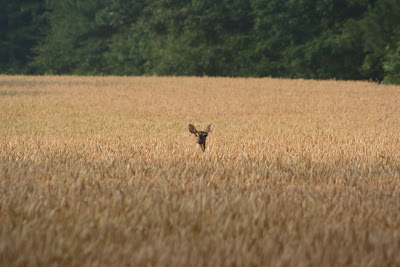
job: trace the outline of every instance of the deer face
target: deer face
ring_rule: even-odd
[[[195,127],[191,124],[189,124],[189,131],[196,136],[198,144],[199,144],[203,152],[205,151],[205,147],[206,139],[209,133],[211,133],[213,129],[213,125],[212,124],[208,125],[206,131],[197,131]]]

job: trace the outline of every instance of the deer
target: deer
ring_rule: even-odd
[[[214,127],[213,124],[209,124],[206,129],[205,131],[197,131],[195,127],[191,124],[189,124],[189,131],[196,136],[198,144],[199,144],[203,152],[204,152],[206,147],[205,145],[208,134],[212,132]]]

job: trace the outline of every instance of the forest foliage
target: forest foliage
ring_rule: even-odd
[[[59,0],[55,1],[47,0],[0,0],[0,72],[10,74],[63,74],[86,75],[164,75],[266,77],[264,76],[291,78],[372,80],[400,84],[400,0],[326,0],[322,1],[302,0],[223,0],[219,1],[209,0]]]

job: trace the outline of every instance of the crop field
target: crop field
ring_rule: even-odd
[[[4,76],[0,77],[0,266],[400,266],[400,87],[383,85],[367,82],[237,78],[140,77]],[[214,123],[214,131],[208,135],[205,153],[196,144],[196,137],[188,131],[188,123],[203,131],[209,123]]]

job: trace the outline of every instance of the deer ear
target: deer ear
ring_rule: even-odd
[[[208,124],[206,131],[207,133],[211,133],[213,131],[214,127],[213,123],[212,125],[211,123],[209,126]]]
[[[189,131],[194,134],[198,131],[196,129],[192,124],[189,124]]]

